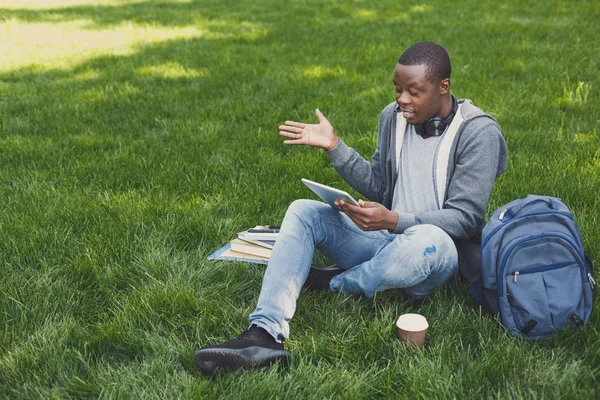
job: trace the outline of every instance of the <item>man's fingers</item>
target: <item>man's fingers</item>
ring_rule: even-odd
[[[359,206],[351,204],[351,203],[344,202],[344,206],[348,208],[351,212],[358,214],[364,214],[364,210]]]
[[[298,139],[302,138],[302,133],[295,133],[287,131],[281,131],[280,130],[279,135],[294,139]]]
[[[286,144],[291,145],[300,144],[304,144],[304,141],[301,139],[296,139],[294,140],[284,140],[283,143]]]
[[[307,124],[293,121],[285,121],[285,125],[296,127],[303,129],[306,125]]]
[[[357,217],[364,215],[364,214],[363,210],[359,207],[346,202],[343,202],[341,206],[342,211],[348,215],[354,218]]]
[[[380,205],[378,204],[380,203],[372,202],[366,202],[362,200],[359,200],[359,205],[360,203],[361,208],[374,208]]]
[[[289,131],[287,132],[301,133],[303,129],[298,127],[286,125],[280,125],[279,128],[280,130]]]
[[[285,132],[280,132],[279,135],[286,138],[293,139],[297,139],[295,135],[293,134],[292,134]]]
[[[321,110],[317,109],[316,108],[315,113],[318,119],[319,123],[320,123],[327,120],[324,116],[320,111]]]

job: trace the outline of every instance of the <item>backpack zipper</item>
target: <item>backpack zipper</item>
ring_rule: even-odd
[[[596,284],[597,286],[597,283],[595,279],[593,277],[591,273],[592,272],[588,272],[588,277],[590,284],[590,286],[593,288]]]
[[[506,208],[502,210],[499,216],[499,219],[502,220],[504,216],[507,212],[511,212],[513,216],[520,212],[524,209],[534,204],[539,203],[544,203],[550,206],[551,210],[555,210],[559,211],[557,207],[555,207],[556,203],[553,199],[548,197],[549,198],[539,198],[532,200],[528,202],[524,205],[516,204],[511,207]],[[519,209],[515,212],[512,210],[517,208]],[[527,200],[527,198],[521,200]]]
[[[511,246],[504,256],[499,270],[497,278],[498,286],[498,293],[500,297],[504,296],[504,277],[506,264],[510,255],[516,247],[525,242],[536,239],[544,237],[555,237],[560,238],[566,241],[572,248],[582,261],[584,259],[581,254],[577,251],[577,247],[566,237],[560,234],[541,234],[519,240]],[[589,279],[590,274],[587,270],[587,265],[583,261],[584,270],[581,277],[585,279],[586,273]],[[579,261],[578,263],[581,267],[582,264]]]
[[[518,275],[523,275],[535,273],[548,271],[562,268],[576,264],[577,263],[569,262],[565,262],[563,263],[555,264],[551,265],[547,265],[533,268],[522,271],[516,271],[512,274],[514,274],[514,279],[513,279],[515,283],[518,282]]]
[[[498,219],[501,220],[502,220],[505,214],[508,209],[503,209],[499,215]]]
[[[569,213],[562,211],[543,211],[545,212],[540,212],[525,214],[512,219],[506,222],[504,222],[493,230],[493,231],[488,234],[484,242],[482,243],[481,250],[482,251],[492,237],[494,235],[501,229],[507,225],[512,222],[526,217],[538,215],[553,214],[559,214],[569,218],[575,222],[574,217]],[[509,209],[504,209],[501,213],[503,218],[505,212]]]

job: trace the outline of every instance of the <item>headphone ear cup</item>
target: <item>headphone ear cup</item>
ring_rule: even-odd
[[[445,122],[442,118],[438,117],[434,117],[427,121],[424,125],[424,129],[426,133],[427,134],[433,136],[440,136],[444,131],[446,126]]]

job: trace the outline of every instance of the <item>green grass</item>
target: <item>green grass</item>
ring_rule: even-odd
[[[279,223],[293,199],[313,196],[299,181],[302,176],[349,190],[320,150],[284,146],[276,128],[285,119],[314,120],[313,110],[319,106],[345,141],[368,158],[373,153],[379,111],[393,99],[392,72],[399,54],[414,41],[437,40],[449,50],[453,63],[453,92],[492,113],[503,127],[510,152],[509,170],[498,180],[488,211],[529,192],[560,197],[570,206],[582,230],[587,253],[600,265],[600,108],[600,48],[596,28],[600,13],[597,2],[466,1],[449,8],[442,0],[421,1],[241,0],[136,1],[118,0],[0,0],[0,253],[0,397],[23,398],[593,398],[600,383],[600,307],[596,305],[591,323],[582,331],[566,332],[537,344],[513,338],[471,304],[464,281],[454,280],[418,308],[396,291],[380,294],[374,300],[303,291],[287,345],[294,355],[290,371],[235,374],[208,381],[193,368],[193,351],[205,345],[229,339],[244,329],[257,300],[264,266],[232,262],[210,262],[205,258],[239,231],[257,223]],[[426,314],[431,324],[426,349],[414,350],[395,340],[393,324],[399,314],[410,311]]]

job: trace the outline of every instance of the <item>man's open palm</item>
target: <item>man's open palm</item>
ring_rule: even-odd
[[[315,112],[319,122],[318,124],[309,124],[291,121],[286,121],[284,125],[279,126],[280,131],[279,134],[290,139],[284,141],[285,144],[302,145],[306,145],[323,148],[327,150],[333,149],[339,140],[335,134],[334,128],[318,109]]]

